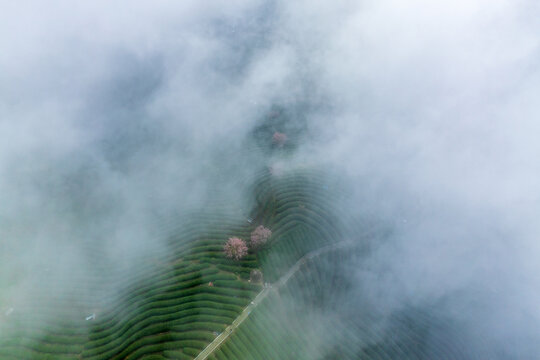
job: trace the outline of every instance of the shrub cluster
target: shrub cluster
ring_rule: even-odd
[[[246,256],[248,252],[248,247],[245,241],[237,237],[232,237],[227,240],[224,246],[223,250],[226,257],[232,259],[236,260],[240,260]],[[272,231],[264,226],[260,225],[251,233],[250,241],[249,243],[251,250],[255,251],[263,246],[267,242],[271,235]]]

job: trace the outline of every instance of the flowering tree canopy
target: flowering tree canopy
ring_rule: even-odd
[[[224,250],[226,257],[231,258],[235,260],[239,260],[245,256],[248,252],[248,248],[245,242],[241,239],[237,237],[230,237],[224,246]]]
[[[275,132],[273,135],[272,139],[273,143],[278,145],[279,146],[283,146],[287,140],[287,136],[285,133]]]
[[[270,229],[263,227],[265,226],[259,225],[251,234],[251,240],[250,244],[253,249],[256,249],[260,247],[265,244],[270,236],[271,236],[272,232]]]

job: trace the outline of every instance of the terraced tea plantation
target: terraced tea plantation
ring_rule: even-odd
[[[259,266],[256,258],[253,254],[238,262],[233,262],[223,256],[223,239],[232,234],[242,234],[250,229],[223,223],[219,230],[213,231],[208,223],[204,235],[192,235],[188,230],[183,234],[184,238],[193,237],[190,241],[178,242],[179,246],[171,247],[169,254],[159,259],[160,266],[139,269],[140,273],[131,275],[141,279],[125,290],[115,306],[97,312],[95,320],[86,322],[83,312],[79,314],[80,321],[60,324],[51,321],[45,322],[38,328],[32,325],[40,322],[36,319],[27,319],[17,314],[25,310],[19,307],[8,319],[12,324],[9,335],[1,339],[0,354],[2,358],[33,359],[113,359],[138,358],[152,354],[167,358],[192,358],[228,324],[238,315],[250,300],[260,289],[260,285],[250,284],[247,280],[250,270]],[[202,217],[197,224],[204,226],[206,220]]]
[[[254,199],[249,214],[243,214],[224,203],[210,204],[205,210],[166,220],[156,238],[163,246],[145,254],[137,264],[118,269],[105,251],[91,242],[84,247],[93,271],[53,276],[44,268],[35,284],[49,289],[41,299],[18,299],[14,305],[7,299],[0,317],[0,359],[102,359],[281,359],[432,359],[443,353],[452,355],[451,359],[472,358],[463,352],[459,334],[434,304],[398,310],[383,320],[372,304],[364,303],[354,273],[372,245],[385,239],[385,227],[351,221],[339,206],[345,196],[338,180],[319,170],[298,167],[287,170],[265,165],[250,183],[250,198]],[[260,248],[237,260],[226,256],[223,247],[228,238],[236,237],[249,241],[251,232],[260,224],[272,230],[271,238]],[[269,143],[274,126],[267,124],[255,131],[255,137],[264,140],[251,145],[254,151],[262,152],[266,158],[285,159],[295,146]],[[262,271],[263,281],[250,279],[254,270]],[[289,131],[290,138],[300,137],[300,132]]]
[[[341,228],[337,214],[330,206],[328,187],[320,173],[305,170],[278,177],[263,170],[253,188],[257,202],[250,219],[229,216],[225,213],[215,214],[205,213],[192,216],[189,222],[168,231],[167,250],[154,255],[121,278],[129,285],[109,284],[120,289],[114,299],[100,298],[98,289],[104,279],[92,278],[79,279],[87,285],[92,283],[97,291],[91,293],[78,288],[68,289],[71,295],[45,301],[42,308],[29,308],[20,302],[13,313],[2,317],[2,333],[0,337],[0,358],[6,359],[193,359],[227,327],[262,289],[262,283],[250,283],[249,278],[252,269],[262,269],[266,282],[274,282],[291,268],[297,260],[311,251],[340,240]],[[249,239],[250,233],[260,223],[274,230],[269,244],[258,253],[250,253],[239,261],[226,258],[223,252],[224,241],[231,236]],[[98,249],[88,249],[94,251],[96,259],[100,257]],[[264,308],[274,298],[272,296],[265,301]],[[35,314],[44,314],[42,319]]]

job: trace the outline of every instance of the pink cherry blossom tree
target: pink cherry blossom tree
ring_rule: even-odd
[[[236,237],[229,238],[224,247],[224,252],[226,257],[236,260],[242,259],[248,252],[248,248],[245,242],[241,238]]]
[[[284,145],[287,140],[287,135],[284,133],[279,132],[275,132],[273,135],[272,140],[273,143],[281,147],[282,146]]]
[[[257,249],[264,245],[272,234],[271,230],[261,225],[260,224],[251,234],[250,245],[252,249]]]

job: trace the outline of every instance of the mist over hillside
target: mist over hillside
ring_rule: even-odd
[[[282,308],[269,306],[268,314],[282,314],[284,321],[309,328],[314,347],[305,358],[330,358],[342,340],[351,346],[352,359],[374,344],[360,324],[387,338],[404,324],[420,328],[426,318],[424,358],[440,356],[440,338],[456,339],[449,347],[463,350],[455,358],[501,359],[538,357],[540,338],[540,252],[538,216],[540,212],[539,124],[540,72],[540,7],[535,1],[460,1],[456,2],[400,1],[238,1],[212,3],[159,1],[151,3],[121,1],[74,4],[68,1],[3,3],[0,18],[0,310],[0,336],[10,336],[7,314],[81,295],[114,303],[132,283],[124,280],[140,266],[169,251],[170,227],[181,228],[192,213],[221,211],[244,221],[260,203],[252,188],[271,173],[278,189],[279,175],[314,169],[324,174],[325,186],[305,187],[303,195],[329,190],[327,217],[338,239],[356,242],[363,250],[342,260],[326,260],[310,265],[316,274],[334,274],[345,286],[315,307],[319,311],[301,315],[305,293],[284,292]],[[366,223],[384,228],[379,237],[363,237]],[[93,310],[74,300],[73,313],[82,317]],[[346,340],[327,335],[332,326],[349,335]],[[285,146],[275,145],[274,133],[286,134]],[[305,284],[317,276],[305,273]],[[270,195],[277,208],[284,205]]]

